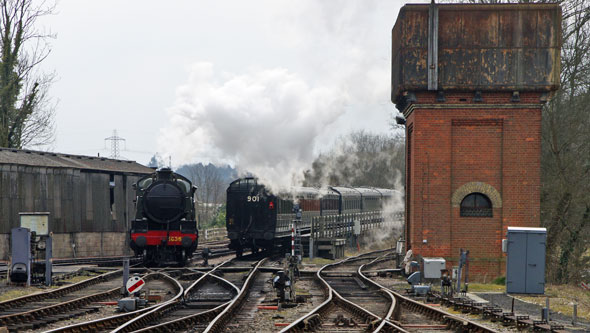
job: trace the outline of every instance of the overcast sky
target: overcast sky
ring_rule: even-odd
[[[172,165],[203,161],[249,164],[254,160],[266,158],[272,163],[279,164],[289,155],[305,164],[319,151],[327,150],[334,138],[354,130],[364,129],[381,133],[391,131],[389,124],[395,106],[389,101],[391,42],[391,29],[404,0],[313,1],[157,1],[135,0],[59,0],[56,14],[41,21],[58,36],[52,43],[52,53],[42,66],[47,70],[55,70],[58,77],[49,94],[58,100],[55,151],[88,155],[110,155],[104,140],[115,128],[126,141],[126,149],[120,152],[125,157],[145,164],[155,152],[172,157]]]

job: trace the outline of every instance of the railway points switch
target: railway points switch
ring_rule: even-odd
[[[145,307],[148,301],[145,299],[140,298],[136,297],[127,297],[120,299],[118,302],[118,307],[119,311],[124,312],[131,312],[137,310],[137,309]]]
[[[421,284],[421,272],[414,272],[407,278],[407,282],[411,285],[411,293],[415,296],[422,296],[426,295],[430,292],[431,288],[430,285]]]

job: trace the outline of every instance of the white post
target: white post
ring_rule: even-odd
[[[291,256],[295,257],[295,240],[294,242],[295,236],[294,223],[292,223],[291,228]]]

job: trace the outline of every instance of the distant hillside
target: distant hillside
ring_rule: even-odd
[[[183,165],[174,171],[192,180],[194,176],[199,174],[204,175],[213,174],[217,174],[222,182],[228,185],[232,181],[238,178],[236,169],[235,169],[228,165],[224,166],[217,166],[213,164],[209,164],[205,165],[201,163],[196,164]]]
[[[198,200],[202,203],[224,203],[225,199],[225,191],[231,182],[237,178],[237,171],[228,165],[224,166],[217,166],[213,164],[206,164],[199,163],[195,164],[184,165],[178,168],[176,172],[188,178],[198,187],[197,194]]]

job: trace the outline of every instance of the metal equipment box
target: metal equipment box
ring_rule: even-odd
[[[548,92],[558,90],[560,81],[561,9],[558,4],[409,4],[402,7],[392,31],[392,57],[391,94],[392,102],[396,103],[407,91],[446,90],[473,91],[537,91]]]
[[[441,279],[441,270],[446,269],[446,262],[444,258],[423,258],[424,270],[424,278],[429,279]]]
[[[35,232],[37,236],[44,235],[49,235],[49,212],[19,212],[20,220],[20,227],[29,229],[31,232]]]
[[[10,277],[12,282],[24,282],[29,286],[31,282],[30,276],[31,278],[31,235],[30,230],[26,228],[13,228],[11,231],[11,256]]]
[[[507,236],[507,255],[506,278],[506,293],[544,294],[545,278],[546,228],[508,227]]]

